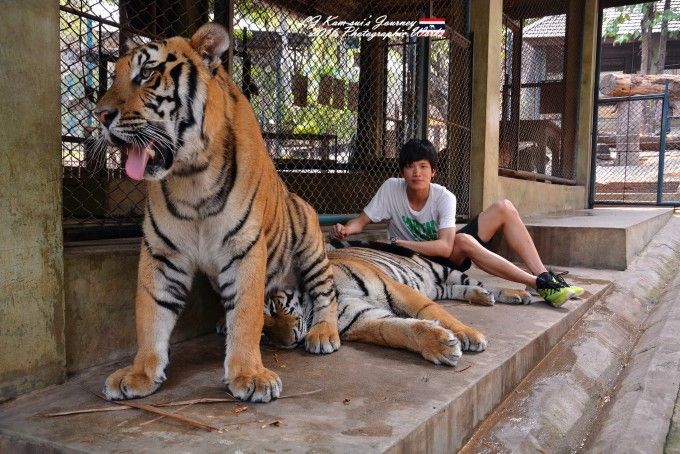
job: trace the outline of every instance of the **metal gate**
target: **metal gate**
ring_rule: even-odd
[[[661,94],[621,97],[601,97],[598,101],[593,157],[594,177],[591,181],[591,200],[593,205],[643,205],[680,206],[680,118],[674,117],[669,105],[669,89],[666,81],[665,93]]]

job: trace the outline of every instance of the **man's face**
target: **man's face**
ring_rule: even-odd
[[[410,189],[417,190],[428,188],[431,181],[436,172],[432,168],[430,162],[424,159],[422,160],[415,161],[407,165],[402,169],[402,173],[407,185]]]

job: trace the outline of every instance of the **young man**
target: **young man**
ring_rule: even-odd
[[[457,269],[465,271],[473,264],[491,274],[535,288],[544,300],[557,308],[573,296],[583,294],[583,288],[568,285],[560,276],[546,269],[539,256],[533,241],[514,206],[507,199],[496,202],[459,231],[455,231],[456,197],[442,185],[430,183],[436,172],[436,152],[433,145],[427,140],[413,139],[403,145],[399,154],[399,164],[403,178],[389,178],[381,187],[360,215],[345,224],[336,224],[331,230],[331,236],[340,239],[361,232],[368,223],[389,221],[388,234],[391,242],[424,255],[448,258]],[[532,275],[488,249],[489,243],[497,231],[502,231],[509,246],[525,262]]]

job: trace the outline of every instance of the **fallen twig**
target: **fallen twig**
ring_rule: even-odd
[[[128,410],[132,407],[114,406],[110,406],[108,407],[103,407],[86,409],[78,410],[66,411],[51,413],[43,414],[39,416],[52,417],[91,413],[102,412],[119,411]]]
[[[202,429],[208,431],[218,430],[217,428],[193,419],[186,417],[174,414],[168,411],[160,409],[148,404],[136,403],[130,402],[128,401],[124,403],[116,401],[110,401],[116,405],[140,409],[152,413],[158,414],[183,423],[193,427]],[[108,400],[104,397],[96,393],[91,393],[103,400]]]
[[[113,401],[116,405],[112,406],[77,410],[72,410],[40,415],[46,417],[54,417],[90,413],[116,411],[128,410],[136,407],[132,405],[128,405],[130,401],[120,402]],[[183,401],[159,403],[151,404],[155,407],[171,407],[198,404],[224,403],[235,402],[243,402],[232,397],[233,398],[205,398]],[[279,399],[283,399],[300,397],[315,394],[322,391],[321,389],[311,391],[302,393],[279,397]],[[102,396],[96,396],[104,399]]]
[[[459,373],[464,371],[472,367],[472,363],[469,363],[466,367],[459,369],[454,369],[454,372]]]
[[[175,414],[171,412],[157,408],[152,405],[128,402],[124,404],[113,401],[116,404],[139,409],[152,413],[158,414],[171,419],[178,421],[196,428],[200,428],[209,432],[218,429],[212,426],[190,418]]]
[[[155,418],[145,422],[139,424],[140,427],[160,420],[166,417],[165,415],[162,415]],[[171,413],[175,414],[191,406],[191,404],[188,404],[177,409],[172,412]]]

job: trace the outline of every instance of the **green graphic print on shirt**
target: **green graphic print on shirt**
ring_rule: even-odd
[[[423,224],[419,223],[417,220],[404,216],[400,217],[415,240],[419,241],[429,241],[438,239],[438,233],[436,229],[435,221],[433,220]]]

